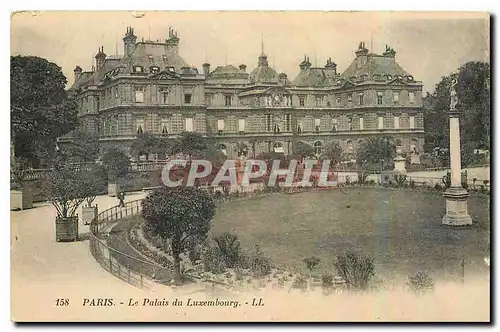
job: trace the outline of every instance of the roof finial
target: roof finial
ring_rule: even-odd
[[[261,54],[264,55],[264,41],[263,32],[261,35]]]

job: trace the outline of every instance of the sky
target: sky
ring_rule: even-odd
[[[85,71],[90,70],[99,47],[103,45],[106,55],[123,54],[123,38],[127,26],[133,26],[138,40],[165,40],[170,26],[177,30],[180,41],[180,55],[191,65],[202,71],[202,64],[207,61],[211,64],[213,69],[217,66],[246,64],[248,72],[255,68],[263,44],[270,65],[280,72],[285,72],[291,80],[297,75],[300,63],[306,54],[314,66],[324,66],[328,57],[337,64],[337,70],[342,73],[355,57],[354,52],[362,40],[373,53],[383,53],[386,43],[396,51],[396,61],[417,80],[424,82],[424,91],[432,92],[442,77],[447,75],[468,61],[489,61],[490,43],[489,17],[486,13],[364,12],[277,12],[215,12],[143,12],[121,11],[94,12],[86,11],[44,11],[40,12],[21,12],[11,15],[11,55],[33,55],[48,59],[61,67],[70,85],[74,80],[73,70],[77,64]]]

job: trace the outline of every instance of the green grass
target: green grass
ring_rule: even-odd
[[[361,251],[374,257],[377,274],[385,277],[406,276],[420,269],[426,269],[435,277],[458,277],[461,271],[460,266],[461,259],[466,259],[466,274],[488,271],[483,259],[489,247],[489,197],[470,196],[468,207],[474,222],[474,226],[457,229],[441,225],[441,219],[445,212],[444,199],[440,193],[390,190],[370,188],[351,188],[342,193],[338,190],[309,192],[300,194],[256,198],[232,202],[219,206],[212,224],[211,234],[232,230],[239,236],[243,248],[249,249],[258,243],[276,265],[306,269],[302,259],[315,255],[321,259],[316,272],[333,271],[333,258],[336,253],[348,250]]]

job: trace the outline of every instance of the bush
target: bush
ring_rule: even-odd
[[[226,266],[232,268],[237,264],[240,259],[241,253],[240,246],[240,242],[237,235],[229,232],[223,232],[225,233],[218,234],[213,237],[213,239],[216,243],[219,250],[226,264]]]
[[[249,268],[253,273],[255,277],[262,277],[271,273],[272,266],[270,258],[265,255],[265,254],[257,244],[254,250],[247,255],[242,257],[240,264],[242,268]]]
[[[206,272],[210,272],[216,274],[220,274],[224,273],[226,269],[226,265],[223,257],[218,248],[210,247],[206,247],[201,256],[201,260],[203,265],[203,267]]]
[[[307,268],[312,272],[313,269],[317,267],[317,266],[320,262],[320,260],[318,257],[312,256],[313,257],[306,258],[303,260],[306,265]]]
[[[337,255],[334,261],[334,265],[338,273],[345,281],[349,288],[357,290],[362,290],[367,288],[371,277],[375,276],[374,269],[374,259],[366,255],[349,251],[338,255]]]
[[[299,290],[306,291],[307,289],[307,281],[305,277],[299,274],[297,274],[293,282],[291,287],[297,289],[301,289]]]
[[[394,174],[394,179],[398,188],[401,188],[405,184],[407,180],[407,176],[404,174]]]
[[[415,189],[416,187],[415,181],[414,180],[410,180],[409,182],[409,186],[411,189]]]
[[[325,290],[329,290],[333,288],[334,284],[333,279],[333,275],[329,273],[324,273],[321,278],[322,282],[322,288]]]
[[[375,185],[376,181],[373,179],[372,178],[369,182],[370,185]]]
[[[426,271],[419,271],[414,274],[410,276],[409,276],[407,284],[408,284],[410,290],[415,293],[418,294],[422,294],[426,292],[430,291],[434,289],[434,282],[431,277],[430,277]]]
[[[437,191],[441,191],[442,190],[442,186],[438,183],[436,183],[434,187],[435,190]]]

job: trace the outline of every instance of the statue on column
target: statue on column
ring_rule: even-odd
[[[450,112],[454,112],[456,111],[456,107],[458,103],[458,96],[457,91],[458,81],[456,77],[456,74],[452,74],[452,80],[450,88]]]

